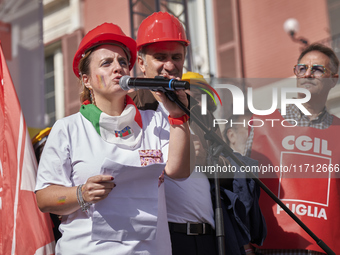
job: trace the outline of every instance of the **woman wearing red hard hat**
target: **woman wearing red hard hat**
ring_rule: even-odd
[[[121,76],[128,75],[136,60],[136,41],[125,35],[118,25],[104,23],[87,33],[80,44],[73,61],[73,71],[80,80],[84,88],[81,97],[83,104],[79,112],[57,121],[50,132],[39,164],[36,189],[37,202],[41,211],[54,213],[63,216],[61,224],[59,228],[62,234],[56,245],[56,254],[172,254],[166,214],[163,179],[164,173],[173,178],[183,178],[191,174],[183,169],[189,169],[190,135],[188,123],[177,123],[170,127],[170,141],[165,138],[169,123],[162,121],[161,112],[138,110],[132,100],[119,85]],[[174,103],[168,102],[166,106],[172,118],[176,119],[184,114]],[[188,104],[184,91],[178,92],[178,96],[184,104]],[[159,93],[160,97],[164,98],[163,94]]]

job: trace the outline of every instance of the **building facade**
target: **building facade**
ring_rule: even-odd
[[[337,35],[340,31],[340,2],[333,0],[311,0],[307,2],[292,0],[282,0],[278,1],[266,0],[191,0],[175,1],[145,0],[141,1],[131,0],[103,0],[99,1],[91,0],[43,0],[44,11],[43,30],[45,50],[45,90],[46,112],[46,125],[52,125],[56,119],[69,115],[78,111],[80,106],[79,95],[81,86],[74,75],[72,69],[72,62],[74,54],[84,34],[103,22],[110,22],[118,24],[127,35],[134,37],[141,21],[153,12],[159,10],[168,11],[179,17],[185,26],[191,43],[185,70],[200,72],[205,77],[246,79],[241,81],[243,91],[249,86],[254,90],[255,104],[257,96],[263,102],[263,95],[270,97],[272,88],[283,86],[294,86],[293,67],[301,50],[304,45],[293,41],[283,29],[283,23],[290,18],[294,18],[299,21],[300,29],[295,36],[306,38],[309,43],[318,42],[330,43],[334,50],[338,53],[340,49],[337,45]],[[339,99],[340,93],[336,87],[329,100],[328,106],[333,113],[339,115],[340,111]],[[229,115],[231,110],[225,110],[222,115]],[[136,67],[133,75],[140,75]],[[259,107],[266,107],[259,102]],[[223,101],[229,101],[227,97]]]

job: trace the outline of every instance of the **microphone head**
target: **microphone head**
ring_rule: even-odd
[[[128,84],[129,80],[131,77],[127,75],[124,76],[119,79],[119,84],[121,88],[122,89],[126,91],[130,89],[129,85]]]

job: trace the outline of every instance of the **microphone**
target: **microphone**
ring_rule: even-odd
[[[190,82],[173,79],[166,79],[165,77],[161,76],[157,76],[154,78],[133,78],[127,75],[124,76],[119,79],[119,83],[120,87],[124,90],[135,89],[148,89],[154,91],[170,91],[182,89],[190,89],[190,84],[188,83]]]

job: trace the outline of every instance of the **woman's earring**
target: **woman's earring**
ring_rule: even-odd
[[[90,90],[90,95],[91,103],[94,105],[96,105],[94,94],[93,95],[93,90],[92,89],[88,89]]]

